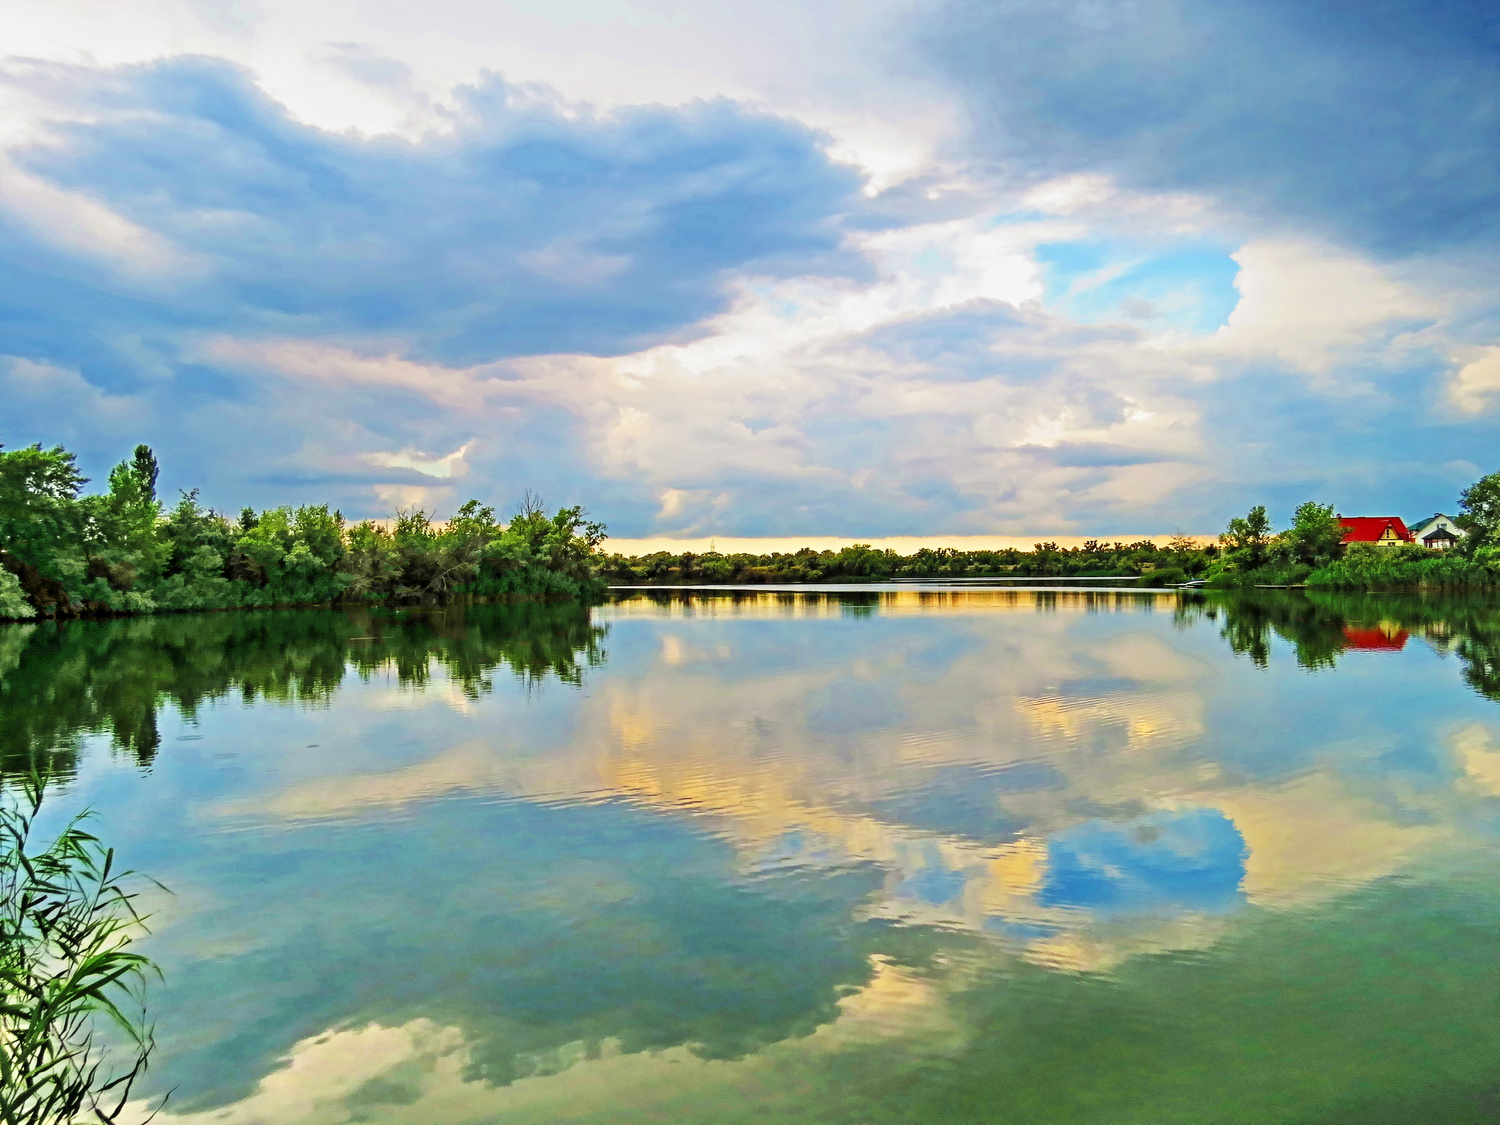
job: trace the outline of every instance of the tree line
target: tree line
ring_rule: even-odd
[[[1453,548],[1437,552],[1415,542],[1396,546],[1343,542],[1344,530],[1332,505],[1306,501],[1296,509],[1290,526],[1279,532],[1274,531],[1264,506],[1253,507],[1244,517],[1232,518],[1218,542],[1217,556],[1202,572],[1209,585],[1226,587],[1257,585],[1303,585],[1333,589],[1473,589],[1500,586],[1500,473],[1488,474],[1461,492],[1454,522],[1467,533]]]
[[[808,549],[775,553],[659,552],[639,556],[605,555],[599,560],[599,573],[610,581],[625,584],[731,583],[736,584],[872,581],[900,578],[946,578],[994,576],[1087,577],[1144,576],[1156,582],[1182,581],[1203,552],[1196,540],[1179,536],[1164,546],[1147,539],[1129,543],[1090,541],[1080,548],[1064,548],[1053,542],[1036,543],[1033,550],[924,548],[908,555],[858,542],[836,551]]]
[[[1139,585],[1165,587],[1196,580],[1218,588],[1265,585],[1304,585],[1336,589],[1483,588],[1500,585],[1500,473],[1485,476],[1461,494],[1456,522],[1469,533],[1452,552],[1435,552],[1417,544],[1394,547],[1343,543],[1344,531],[1332,505],[1308,502],[1297,507],[1289,526],[1277,532],[1262,504],[1233,519],[1214,543],[1178,534],[1164,544],[1147,539],[1132,542],[1091,540],[1069,549],[1050,541],[1036,543],[1031,550],[924,548],[908,555],[858,542],[838,550],[804,549],[775,553],[663,552],[632,556],[606,554],[597,561],[598,573],[612,583],[649,585],[802,583],[996,577],[1137,578]]]
[[[470,499],[446,522],[414,508],[385,521],[350,522],[324,504],[242,511],[236,519],[200,505],[198,490],[184,492],[170,509],[157,497],[158,462],[144,444],[109,473],[106,491],[86,495],[73,453],[39,445],[0,453],[0,619],[302,604],[440,602],[455,595],[596,598],[610,585],[813,583],[959,577],[1135,578],[1141,585],[1170,586],[1196,580],[1211,586],[1302,585],[1339,589],[1484,588],[1500,585],[1500,473],[1486,476],[1461,493],[1457,522],[1469,532],[1455,549],[1438,554],[1416,544],[1391,548],[1345,543],[1333,506],[1308,501],[1297,508],[1289,526],[1277,532],[1262,505],[1233,520],[1214,543],[1177,535],[1166,543],[1089,540],[1074,549],[1039,541],[1032,550],[925,548],[908,555],[857,543],[836,551],[810,549],[773,553],[663,552],[637,556],[600,553],[605,528],[573,506],[549,514],[530,496],[511,520],[500,522],[493,509]]]
[[[85,495],[74,453],[38,445],[0,453],[0,618],[31,618],[342,602],[389,603],[442,601],[454,595],[590,598],[603,591],[594,564],[604,525],[586,519],[580,507],[564,507],[549,515],[529,493],[516,516],[502,523],[491,508],[471,499],[444,523],[417,509],[402,511],[389,521],[349,522],[325,505],[242,510],[236,519],[203,506],[195,488],[167,508],[157,495],[158,461],[145,444],[109,472],[106,491]]]

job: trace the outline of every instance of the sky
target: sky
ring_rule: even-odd
[[[1479,475],[1499,468],[1500,336],[1500,15],[1491,4],[1433,0],[683,0],[136,0],[7,0],[0,26],[0,443],[66,445],[95,480],[144,441],[161,457],[164,493],[196,487],[218,509],[326,502],[357,518],[417,505],[443,516],[470,496],[508,512],[528,489],[552,504],[582,504],[621,538],[1114,535],[1212,532],[1256,502],[1280,522],[1309,498],[1351,514],[1430,515]]]

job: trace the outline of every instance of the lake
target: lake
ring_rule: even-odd
[[[171,888],[150,896],[157,1054],[140,1094],[172,1093],[160,1125],[558,1123],[1109,1125],[1488,1123],[1500,1119],[1500,867],[1500,603],[1438,598],[867,587],[625,592],[604,607],[496,605],[401,611],[282,611],[0,627],[0,766],[12,773],[40,756],[67,779],[49,798],[52,819],[87,805],[123,862]]]

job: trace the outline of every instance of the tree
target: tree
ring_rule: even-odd
[[[132,469],[141,484],[142,490],[152,501],[157,498],[156,487],[159,471],[157,459],[149,446],[140,443],[134,450]]]
[[[83,562],[77,547],[81,517],[76,497],[86,480],[76,469],[75,456],[59,446],[47,451],[39,444],[8,452],[0,451],[0,543],[5,551],[51,580],[74,578],[82,573]]]
[[[108,572],[110,586],[128,590],[139,577],[154,577],[164,569],[171,556],[172,546],[158,531],[162,513],[154,492],[154,459],[146,447],[138,447],[135,459],[119,463],[109,474],[109,492],[102,496],[88,496],[82,502],[85,518],[84,544],[91,559],[91,570],[101,567]],[[143,448],[147,454],[143,465],[141,454]]]
[[[213,511],[203,509],[198,502],[199,490],[193,489],[181,493],[179,502],[168,515],[160,530],[170,547],[169,561],[166,568],[168,574],[191,573],[196,576],[219,575],[234,546],[234,531],[227,519]]]
[[[1225,533],[1220,537],[1221,542],[1232,549],[1241,549],[1264,545],[1268,541],[1271,529],[1265,505],[1258,505],[1249,510],[1246,517],[1236,517],[1230,520]]]
[[[1257,505],[1250,510],[1244,518],[1236,517],[1230,520],[1226,530],[1219,538],[1226,551],[1226,558],[1233,565],[1243,570],[1255,569],[1266,561],[1271,530],[1270,522],[1264,505]]]
[[[1316,567],[1338,557],[1342,546],[1344,530],[1332,506],[1309,501],[1299,506],[1295,512],[1292,526],[1280,536],[1281,545],[1292,561]]]
[[[1485,475],[1461,493],[1459,505],[1462,513],[1455,521],[1468,532],[1464,547],[1471,552],[1482,546],[1500,544],[1500,472]]]

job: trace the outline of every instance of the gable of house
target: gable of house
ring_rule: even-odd
[[[1339,517],[1339,523],[1344,530],[1343,543],[1369,543],[1386,544],[1409,543],[1414,541],[1412,534],[1399,517]]]

